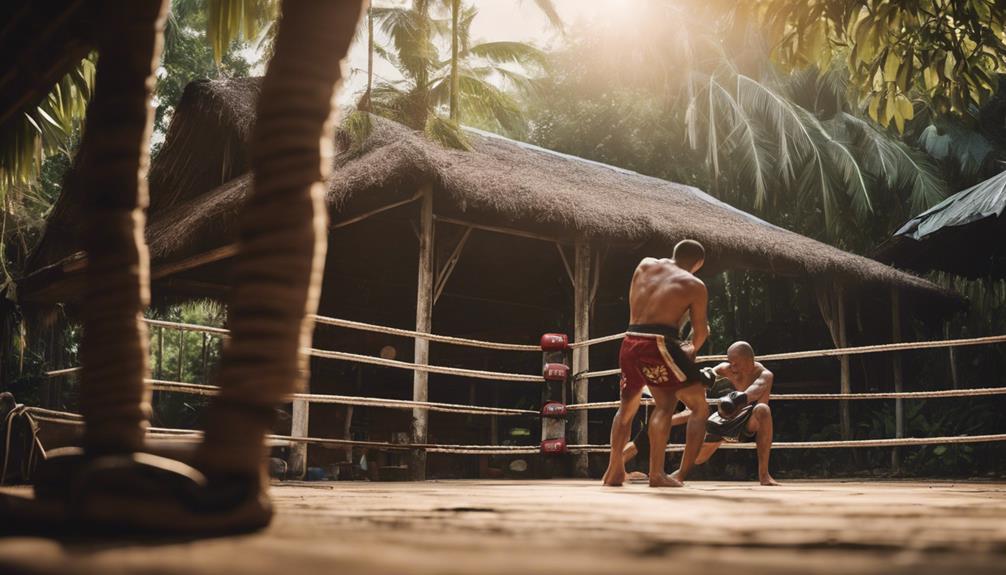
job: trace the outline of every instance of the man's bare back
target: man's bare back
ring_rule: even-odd
[[[692,340],[696,347],[701,347],[709,332],[706,328],[707,294],[704,283],[690,272],[680,267],[671,259],[644,258],[638,265],[633,276],[629,292],[630,324],[659,324],[678,328],[685,313],[690,311],[692,324],[696,331]],[[694,356],[694,348],[688,351]]]

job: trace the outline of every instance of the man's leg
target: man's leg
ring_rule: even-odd
[[[770,476],[768,468],[771,448],[773,437],[773,425],[770,407],[766,404],[759,404],[754,407],[752,415],[747,425],[748,432],[756,435],[759,480],[762,485],[769,486],[780,485]]]
[[[621,486],[625,479],[625,467],[623,459],[623,450],[630,437],[632,422],[639,408],[642,389],[632,390],[627,388],[622,390],[619,408],[613,420],[610,439],[610,455],[608,467],[603,477],[603,484],[609,486]]]
[[[648,427],[648,436],[650,444],[649,477],[649,483],[651,487],[680,487],[681,483],[667,476],[665,471],[666,449],[671,427],[672,417],[677,404],[676,392],[654,387],[650,387],[654,397],[655,405]]]
[[[708,461],[722,443],[723,442],[707,442],[702,444],[700,451],[694,465],[701,465]]]
[[[708,417],[708,407],[703,386],[698,384],[692,384],[678,391],[678,397],[685,405],[690,412],[687,423],[685,448],[682,456],[680,468],[671,476],[682,482],[694,466],[703,442],[706,432],[706,421]]]

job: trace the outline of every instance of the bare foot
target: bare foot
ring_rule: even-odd
[[[649,487],[683,487],[683,483],[672,477],[662,473],[655,475],[649,475]]]
[[[683,485],[684,484],[684,480],[682,476],[681,475],[681,471],[682,470],[678,469],[671,474],[670,477],[676,481],[677,481]]]
[[[645,473],[638,471],[632,471],[627,476],[627,480],[630,482],[637,482],[648,481],[648,477]]]
[[[781,484],[774,480],[769,474],[759,479],[762,486],[780,486]]]
[[[616,471],[608,469],[604,475],[602,480],[604,486],[608,486],[617,487],[622,485],[625,481],[626,473],[624,469]]]

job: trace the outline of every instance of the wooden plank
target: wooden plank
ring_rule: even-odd
[[[420,213],[418,266],[415,331],[431,333],[432,325],[434,267],[434,240],[433,190],[431,185],[425,185],[422,190]],[[414,443],[427,443],[428,429],[428,410],[416,407],[413,411],[412,432],[411,436]],[[413,401],[428,401],[428,372],[415,371],[413,381]],[[412,451],[410,465],[411,475],[414,480],[425,480],[426,472],[426,453],[422,450]],[[414,362],[421,365],[429,364],[429,340],[417,337],[415,341]]]
[[[582,341],[590,338],[591,280],[594,251],[587,239],[580,239],[575,243],[574,266],[574,341]],[[571,419],[574,444],[588,444],[588,412],[585,410],[575,411]],[[574,374],[589,371],[589,347],[579,347],[573,350],[572,370]],[[588,403],[588,380],[573,381],[573,403]],[[575,454],[573,472],[575,477],[588,477],[588,459],[585,453]]]

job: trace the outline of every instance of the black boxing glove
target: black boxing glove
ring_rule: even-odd
[[[715,383],[718,377],[713,368],[709,367],[704,367],[699,370],[700,377],[699,381],[704,387],[708,388],[712,387]]]
[[[718,411],[721,416],[725,418],[733,417],[738,411],[748,404],[748,398],[745,392],[733,391],[721,399],[718,407]]]

